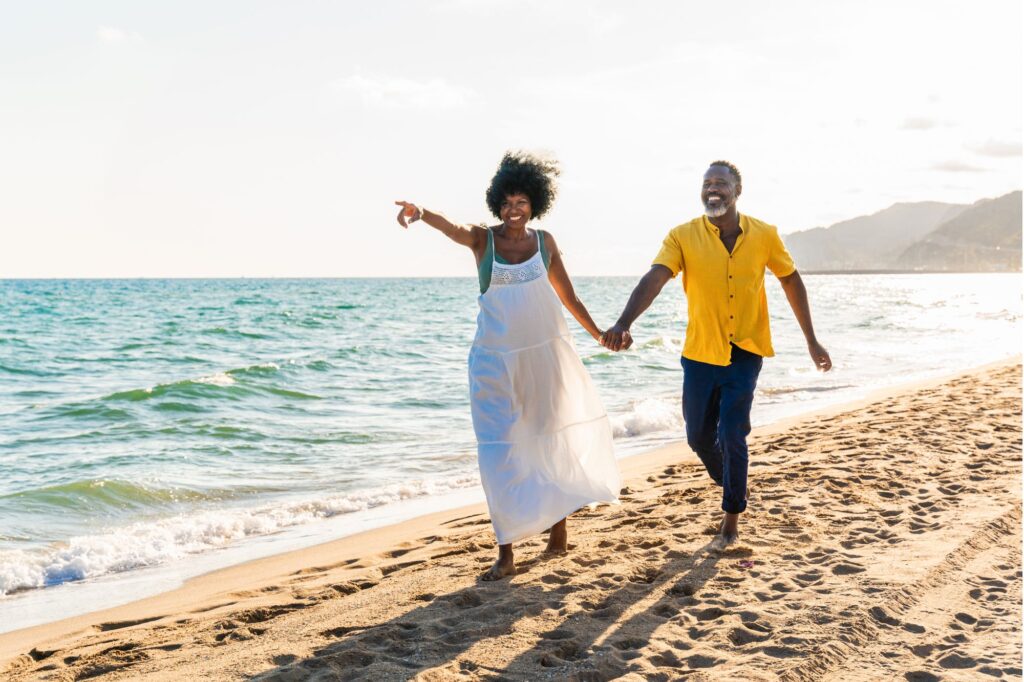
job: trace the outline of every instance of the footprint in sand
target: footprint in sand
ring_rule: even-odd
[[[755,624],[745,624],[741,627],[736,627],[731,630],[728,635],[729,640],[736,646],[743,646],[751,643],[767,641],[771,637],[771,633],[762,631],[759,629],[754,629],[750,626]]]
[[[776,582],[771,584],[770,589],[775,592],[787,593],[792,591],[796,588],[790,583],[781,581]]]
[[[546,584],[565,585],[570,582],[572,574],[564,571],[557,571],[553,574],[549,574],[541,577],[540,581]]]
[[[665,650],[650,656],[650,661],[657,667],[661,667],[678,668],[683,667],[684,664],[672,650]]]
[[[772,601],[776,601],[780,599],[786,595],[780,593],[776,594],[770,594],[766,592],[755,592],[753,596],[757,597],[758,601],[766,603]]]
[[[864,567],[851,563],[842,563],[835,566],[831,569],[833,574],[843,576],[852,575],[866,571]]]
[[[883,606],[874,606],[867,611],[876,621],[882,624],[890,626],[897,626],[901,624],[899,620],[891,615]]]
[[[613,641],[612,644],[615,648],[623,651],[626,650],[634,650],[643,648],[648,643],[647,640],[640,638],[624,638]]]
[[[950,669],[959,670],[977,667],[977,661],[973,657],[961,655],[957,653],[951,653],[938,660],[939,666],[945,669]]]
[[[656,581],[661,575],[661,571],[654,567],[641,567],[634,570],[628,577],[629,582],[645,584],[650,584]]]
[[[670,604],[660,604],[653,609],[653,613],[658,616],[669,620],[680,613],[680,609]]]
[[[703,629],[695,627],[690,627],[687,631],[687,635],[689,639],[695,641],[699,640],[703,638],[710,633],[714,632],[714,629]]]
[[[716,620],[721,618],[727,614],[725,610],[717,606],[713,606],[702,610],[690,613],[699,621],[703,621]]]
[[[710,668],[724,661],[723,659],[719,659],[709,656],[696,654],[685,659],[686,664],[693,669],[701,669]]]

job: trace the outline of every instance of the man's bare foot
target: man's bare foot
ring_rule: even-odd
[[[506,545],[499,545],[499,554],[498,558],[492,566],[484,573],[479,577],[483,581],[496,581],[516,573],[511,543]]]
[[[551,526],[548,543],[544,554],[563,554],[567,553],[568,547],[566,518]]]
[[[726,513],[719,530],[719,533],[713,541],[713,548],[718,549],[723,549],[737,542],[739,536],[738,531],[738,526],[739,514],[734,514]]]

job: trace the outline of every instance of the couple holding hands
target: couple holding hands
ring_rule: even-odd
[[[736,203],[743,189],[740,171],[728,161],[714,161],[705,172],[700,196],[706,213],[669,231],[649,271],[638,282],[617,322],[602,333],[574,291],[555,239],[546,231],[527,228],[530,219],[543,217],[554,202],[559,169],[555,161],[523,153],[506,153],[485,195],[489,210],[502,222],[497,226],[461,225],[419,205],[400,200],[399,224],[422,221],[475,253],[481,290],[477,332],[469,356],[470,396],[481,478],[499,548],[498,559],[481,579],[494,581],[515,573],[512,543],[550,528],[547,552],[562,553],[567,550],[566,516],[588,504],[616,502],[620,484],[608,418],[591,380],[576,351],[562,311],[562,306],[602,345],[616,352],[632,345],[629,329],[671,279],[681,272],[688,306],[688,321],[683,352],[683,413],[688,443],[722,491],[723,518],[715,544],[722,548],[736,541],[739,516],[746,508],[750,410],[763,357],[773,356],[764,279],[766,268],[778,278],[807,342],[812,361],[823,372],[832,368],[828,353],[815,337],[805,287],[775,227],[737,212]]]

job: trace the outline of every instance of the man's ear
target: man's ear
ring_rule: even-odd
[[[736,187],[736,189],[735,193],[737,198],[742,194],[742,185],[738,183]]]

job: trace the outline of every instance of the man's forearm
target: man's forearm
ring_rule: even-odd
[[[653,266],[650,271],[643,276],[633,291],[624,309],[617,322],[618,326],[627,330],[632,324],[651,304],[671,277],[671,272],[663,266]]]
[[[811,314],[805,286],[798,272],[794,273],[780,280],[788,301],[808,344],[817,342],[813,326]]]

